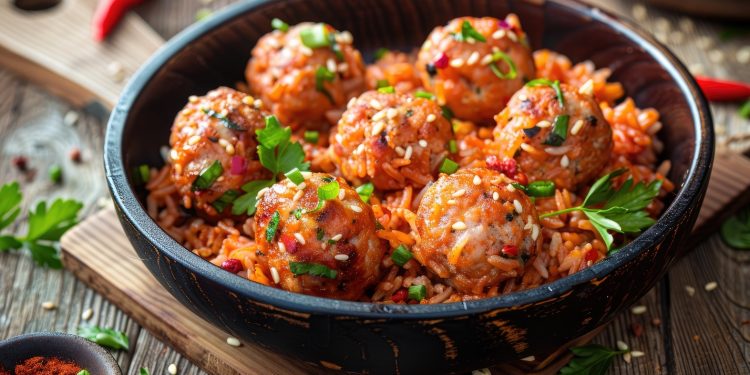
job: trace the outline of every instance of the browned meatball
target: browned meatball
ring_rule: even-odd
[[[342,110],[349,99],[365,91],[364,74],[365,70],[360,53],[353,47],[351,34],[347,32],[339,32],[324,24],[303,23],[290,28],[287,32],[276,30],[262,37],[252,51],[252,56],[246,68],[246,78],[253,93],[259,96],[281,122],[295,128],[321,128],[332,122],[327,119],[327,115],[335,118],[332,123],[339,118],[330,111]],[[328,40],[328,45],[312,48],[304,45],[301,36],[307,33],[320,36]]]
[[[504,108],[511,95],[523,86],[524,80],[534,77],[535,71],[533,58],[517,17],[511,14],[503,21],[489,17],[481,18],[463,17],[452,20],[446,26],[435,28],[424,43],[418,55],[417,68],[420,72],[424,86],[435,93],[440,104],[447,104],[458,118],[481,123],[489,123],[494,115]],[[484,42],[472,37],[464,38],[462,30],[467,30],[465,23],[479,33]]]
[[[442,175],[426,192],[418,208],[416,225],[420,239],[414,248],[415,257],[420,263],[464,293],[480,295],[504,280],[518,276],[523,270],[524,261],[541,250],[542,239],[538,217],[533,203],[524,193],[510,185],[513,181],[493,170],[483,168],[462,169],[451,175]]]
[[[510,101],[507,108],[496,116],[497,126],[494,131],[495,139],[500,147],[501,157],[509,158],[514,157],[521,169],[531,181],[540,180],[553,180],[558,188],[575,189],[588,183],[597,177],[609,159],[612,143],[612,132],[593,96],[584,89],[582,93],[573,87],[560,84],[565,103],[561,106],[554,89],[549,86],[525,87],[517,92]],[[567,123],[564,116],[568,116]]]
[[[419,187],[423,186],[433,179],[440,163],[447,154],[447,145],[453,137],[450,124],[441,114],[441,109],[434,101],[402,94],[369,91],[357,98],[344,113],[331,140],[332,158],[343,176],[354,184],[359,185],[369,180],[379,189],[386,190],[401,189],[408,185]]]
[[[201,97],[190,96],[189,102],[177,115],[172,127],[170,139],[170,161],[172,165],[172,180],[183,198],[183,205],[188,208],[194,207],[202,213],[212,216],[230,212],[230,208],[225,208],[220,212],[211,204],[229,191],[238,191],[246,182],[269,177],[268,173],[262,166],[257,158],[255,130],[264,128],[264,113],[253,105],[254,99],[245,94],[226,87],[221,87]],[[212,172],[220,173],[208,179]]]
[[[272,282],[288,291],[340,299],[355,300],[362,296],[366,288],[375,283],[380,273],[380,263],[386,251],[385,243],[376,235],[376,223],[372,210],[343,179],[320,173],[304,174],[309,175],[303,184],[297,185],[288,180],[284,180],[261,192],[254,224],[256,239],[259,248],[267,257],[267,264],[261,264],[262,269]],[[332,187],[336,182],[339,188],[338,194],[332,200],[324,200],[320,209],[314,210],[319,203],[319,186]],[[312,267],[317,270],[323,270],[323,276],[306,273],[296,275],[292,272],[297,268]],[[273,230],[273,221],[278,223]]]

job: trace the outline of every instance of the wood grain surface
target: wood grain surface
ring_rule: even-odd
[[[750,254],[730,249],[723,244],[717,235],[712,235],[672,268],[664,278],[640,303],[648,308],[645,314],[623,313],[593,341],[612,347],[621,339],[646,355],[628,363],[618,357],[609,374],[750,374],[750,304]],[[25,193],[24,208],[38,200],[61,196],[84,200],[86,215],[98,210],[96,202],[107,195],[101,163],[101,148],[104,122],[75,108],[0,68],[0,156],[0,182],[19,180]],[[176,363],[179,374],[204,374],[200,369],[137,324],[122,311],[66,271],[48,270],[35,266],[28,255],[22,253],[0,253],[0,340],[26,332],[49,331],[73,332],[81,323],[101,325],[126,331],[131,341],[131,351],[114,353],[125,374],[137,374],[139,367],[149,367],[152,374],[164,374],[169,364]],[[750,69],[738,62],[736,56],[740,48],[750,45],[750,36],[737,37],[728,41],[719,41],[718,35],[726,26],[720,22],[693,19],[688,23],[681,15],[649,9],[646,13],[634,12],[640,17],[634,21],[664,40],[693,72],[750,82]],[[195,21],[196,10],[203,8],[217,9],[229,4],[230,0],[184,0],[180,1],[152,0],[139,7],[137,11],[165,40]],[[747,132],[749,122],[736,115],[737,104],[711,104],[720,147],[739,151],[749,147],[749,143],[723,144],[731,136]],[[641,2],[595,0],[600,6],[633,20],[633,7]],[[29,156],[29,165],[38,172],[36,178],[29,180],[12,166],[11,161],[17,155]],[[54,187],[46,177],[46,169],[54,162],[63,164],[65,183]],[[73,164],[67,160],[69,149],[77,145],[83,152],[83,164]],[[68,111],[74,111],[81,117],[76,126],[64,125],[63,118]],[[42,310],[42,301],[55,301],[59,307],[52,311]],[[81,320],[81,313],[88,308],[94,309],[94,316],[87,322]],[[711,281],[719,282],[719,288],[707,293],[702,286]],[[642,327],[642,334],[636,338],[632,329],[634,322]],[[692,297],[685,290],[686,285],[697,290]],[[22,234],[26,229],[18,225],[11,230]],[[659,326],[652,324],[652,319],[659,319]]]

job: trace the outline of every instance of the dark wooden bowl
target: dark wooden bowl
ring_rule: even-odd
[[[180,301],[208,321],[244,339],[270,349],[309,362],[352,371],[378,373],[434,373],[463,371],[514,361],[532,355],[539,361],[566,343],[606,323],[649,290],[683,251],[682,241],[691,231],[705,192],[712,163],[714,143],[710,113],[702,95],[684,66],[664,47],[649,36],[600,11],[573,1],[443,0],[315,0],[259,1],[237,4],[179,34],[162,49],[131,79],[111,117],[106,134],[105,157],[106,176],[125,232],[152,274]],[[251,50],[259,37],[270,30],[270,20],[277,16],[292,24],[304,21],[323,21],[353,33],[356,45],[367,58],[380,46],[409,50],[421,44],[432,28],[460,15],[504,17],[509,11],[519,14],[534,49],[545,47],[562,52],[575,62],[590,59],[599,67],[611,67],[613,80],[621,82],[639,106],[659,109],[665,126],[660,135],[666,145],[663,157],[673,161],[669,177],[679,188],[656,224],[615,255],[573,275],[535,289],[472,302],[431,305],[386,305],[340,301],[291,293],[257,284],[227,273],[183,248],[163,231],[145,212],[142,193],[133,188],[131,172],[139,164],[162,165],[159,148],[167,143],[170,125],[190,94],[201,95],[214,87],[240,82]]]
[[[100,346],[79,336],[56,332],[40,332],[16,336],[0,342],[0,367],[12,372],[15,366],[34,356],[55,357],[74,362],[83,369],[87,369],[91,374],[102,375],[121,375],[121,371],[117,363],[109,352]]]

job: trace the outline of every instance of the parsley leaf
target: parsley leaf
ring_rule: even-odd
[[[620,169],[606,175],[597,180],[592,186],[582,204],[578,206],[542,214],[540,218],[550,217],[574,211],[580,211],[584,213],[605,242],[606,247],[609,251],[614,241],[611,231],[619,233],[637,233],[654,224],[655,220],[649,216],[645,209],[658,195],[662,183],[659,179],[649,183],[640,182],[635,185],[631,176],[617,191],[612,186],[612,179],[623,174],[626,170]],[[598,209],[592,206],[603,206]]]
[[[150,373],[148,369],[149,368],[140,368],[139,371],[139,375],[150,375]]]
[[[0,189],[0,231],[9,225],[17,218],[21,211],[20,204],[22,200],[22,196],[18,182],[14,182],[3,185]]]
[[[570,348],[575,356],[565,367],[561,368],[559,373],[563,375],[570,375],[574,374],[587,375],[604,375],[610,366],[614,357],[618,355],[626,353],[628,351],[616,351],[600,345],[593,344],[585,346]]]
[[[32,242],[40,240],[53,241],[59,241],[63,233],[65,232],[77,223],[77,214],[83,206],[82,203],[72,200],[56,199],[47,210],[46,202],[41,202],[36,206],[36,210],[30,212],[29,217],[29,229],[25,240]]]
[[[88,340],[109,348],[117,350],[120,349],[129,350],[129,340],[127,335],[123,332],[108,328],[103,328],[96,326],[87,326],[85,327],[79,327],[77,334],[82,337]]]
[[[235,215],[243,215],[241,214],[253,215],[256,210],[257,198],[258,192],[264,188],[272,186],[274,182],[270,180],[255,180],[257,181],[252,181],[242,186],[242,190],[246,193],[234,200],[232,208],[232,214]]]
[[[720,231],[722,239],[730,246],[737,249],[741,249],[745,250],[750,249],[750,209],[746,208],[728,219],[722,224]]]

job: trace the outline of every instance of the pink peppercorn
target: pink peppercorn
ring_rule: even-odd
[[[243,266],[241,261],[237,259],[228,259],[222,262],[221,267],[223,269],[227,271],[235,274],[241,271],[242,271]]]

